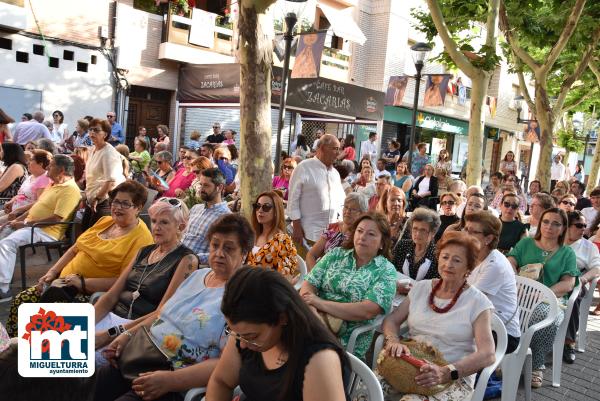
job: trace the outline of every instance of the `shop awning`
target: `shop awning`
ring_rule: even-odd
[[[329,6],[322,4],[316,4],[320,8],[331,25],[331,28],[336,36],[343,38],[362,45],[366,42],[367,39],[353,18],[352,13],[353,8],[351,7],[341,10],[337,10]]]
[[[417,116],[416,125],[423,128],[450,133],[463,136],[468,136],[468,122],[449,117],[418,111]],[[412,123],[412,110],[403,107],[389,106],[385,106],[384,111],[384,120],[409,125]]]

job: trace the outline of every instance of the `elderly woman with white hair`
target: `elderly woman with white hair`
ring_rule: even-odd
[[[152,235],[155,243],[141,248],[136,258],[121,273],[118,279],[94,306],[96,323],[96,348],[102,348],[124,331],[131,328],[155,313],[166,302],[189,275],[198,268],[198,260],[191,250],[180,242],[189,217],[189,210],[183,202],[175,198],[161,198],[149,208]]]
[[[361,214],[368,211],[368,199],[363,193],[350,192],[345,199],[343,209],[343,221],[330,224],[326,231],[322,234],[320,238],[311,248],[307,254],[306,259],[307,268],[310,271],[321,257],[334,248],[341,246],[343,242],[347,239],[350,232],[350,228]]]

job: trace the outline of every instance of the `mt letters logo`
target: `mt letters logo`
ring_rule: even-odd
[[[91,304],[79,303],[32,303],[19,305],[18,314],[18,370],[20,375],[24,377],[89,377],[93,375],[95,366],[95,318],[94,309]]]

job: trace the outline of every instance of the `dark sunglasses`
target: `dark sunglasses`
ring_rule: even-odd
[[[257,203],[252,204],[254,211],[262,210],[264,212],[268,212],[274,207],[273,205],[268,203],[263,204]]]
[[[96,133],[102,132],[102,128],[92,127],[91,128],[90,126],[89,131]]]
[[[443,207],[443,205],[451,205],[449,206],[455,205],[455,202],[453,201],[443,201],[440,203]]]
[[[575,203],[564,200],[560,202],[562,203],[561,204],[573,206],[573,207],[577,205]]]
[[[586,228],[586,224],[582,223],[575,223],[571,225],[574,226],[579,229],[584,229]]]
[[[518,204],[513,204],[509,202],[503,202],[503,206],[507,208],[513,208],[511,209],[516,210],[520,207],[519,206]]]
[[[168,203],[172,206],[181,208],[182,204],[182,202],[180,199],[176,198],[163,197],[159,199],[158,202],[163,202]]]
[[[109,115],[105,116],[108,118],[115,118],[115,116]]]

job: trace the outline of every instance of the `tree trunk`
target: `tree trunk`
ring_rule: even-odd
[[[587,191],[588,193],[598,185],[598,181],[600,168],[600,139],[597,139],[596,144],[595,150],[593,158],[589,178],[588,176]],[[585,151],[588,149],[584,150]]]
[[[265,191],[271,190],[273,168],[271,160],[271,77],[272,55],[272,40],[265,33],[262,27],[272,24],[271,18],[262,13],[258,13],[251,0],[241,1],[238,25],[239,29],[239,56],[241,67],[240,109],[240,124],[241,130],[240,159],[239,170],[241,186],[242,212],[246,218],[251,219],[252,209],[251,205],[259,194]]]
[[[482,158],[483,142],[483,137],[485,122],[484,104],[491,75],[481,70],[477,77],[472,77],[471,104],[471,109],[469,123],[468,147],[469,151],[467,165],[467,185],[481,185],[483,162]]]
[[[540,185],[542,190],[550,191],[550,168],[552,164],[553,136],[553,130],[555,121],[548,100],[546,88],[536,82],[535,89],[535,104],[536,108],[535,113],[540,130],[540,153],[535,178],[540,181]],[[529,177],[530,182],[533,178]]]

